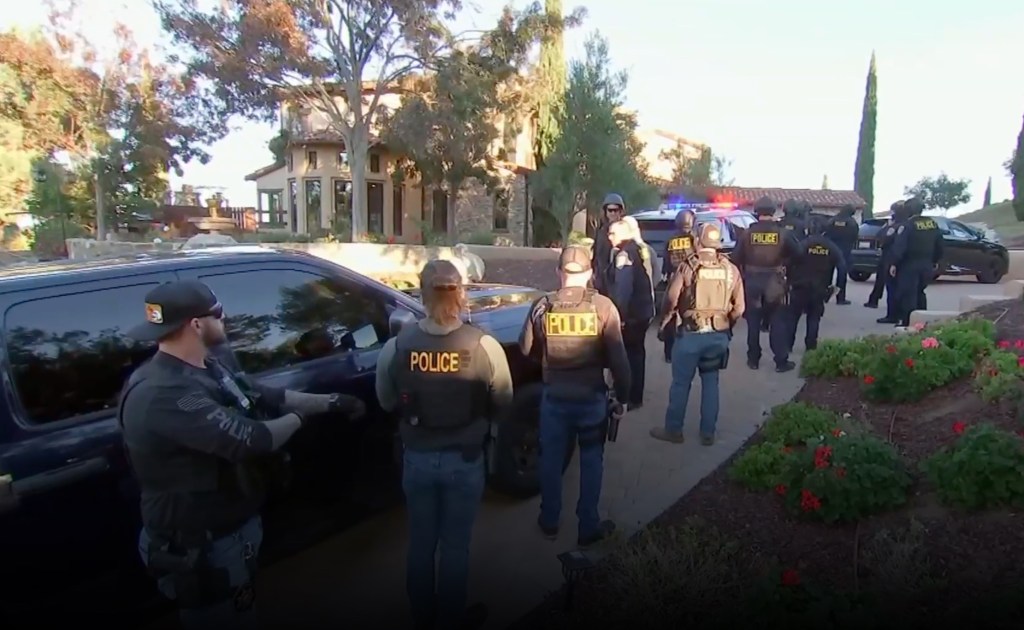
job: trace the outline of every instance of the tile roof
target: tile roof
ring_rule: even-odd
[[[710,201],[729,201],[737,203],[742,207],[751,206],[760,198],[766,196],[770,198],[779,205],[791,198],[796,200],[809,202],[814,208],[832,208],[837,209],[847,204],[851,205],[858,210],[866,208],[866,203],[855,191],[840,190],[766,188],[730,187],[713,187],[708,189],[706,194]],[[666,189],[666,195],[681,194],[679,189]]]
[[[279,169],[284,167],[285,163],[274,163],[261,168],[245,176],[245,181],[255,181],[262,177]]]

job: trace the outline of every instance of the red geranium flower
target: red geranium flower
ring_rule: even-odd
[[[885,349],[887,353],[892,354],[896,352],[897,350],[895,346],[891,344],[888,344]]]
[[[831,447],[825,446],[821,446],[816,449],[814,455],[814,466],[819,469],[828,467],[829,463],[829,459],[832,452]]]
[[[912,369],[914,366],[914,362],[912,358],[908,358],[904,360],[904,363],[907,367]]]
[[[1024,339],[1017,339],[1014,343],[1014,347],[1017,349],[1024,349]]]
[[[788,489],[786,485],[782,484],[778,484],[775,488],[775,491],[777,495],[783,496],[787,493]]]
[[[1024,367],[1024,356],[1020,356],[1019,358],[1018,356],[1018,366],[1020,367]]]
[[[967,425],[961,421],[957,421],[953,423],[952,428],[953,432],[957,434],[962,434],[965,430]]]
[[[863,379],[863,382],[868,385],[869,385],[875,382],[875,378],[873,376],[869,375],[865,375]]]
[[[1006,349],[1010,347],[1010,341],[1008,340],[1002,340],[998,342],[998,347],[1002,349]]]
[[[786,446],[782,448],[782,452],[788,454],[792,452],[793,451],[792,447],[788,446]]]
[[[800,584],[800,574],[794,569],[788,569],[783,571],[781,577],[781,583],[785,586],[796,586]]]
[[[832,434],[835,437],[839,437],[842,435],[843,431],[838,427],[837,427],[833,429]]]
[[[847,472],[845,468],[840,467],[835,469],[835,473],[838,478],[843,478],[846,476]]]
[[[816,511],[821,508],[821,500],[813,494],[810,490],[804,489],[801,492],[801,509],[806,512]]]

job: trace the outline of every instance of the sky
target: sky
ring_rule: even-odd
[[[971,179],[972,202],[956,210],[962,212],[980,207],[986,183],[991,176],[994,202],[1013,196],[1009,178],[1002,165],[1012,152],[1024,117],[1024,88],[1019,65],[1024,56],[1024,3],[1017,0],[888,0],[657,0],[592,0],[576,3],[562,0],[566,11],[585,5],[588,15],[582,26],[566,34],[566,56],[571,60],[583,57],[586,38],[597,32],[608,39],[613,65],[630,73],[624,104],[638,111],[641,125],[664,129],[709,145],[732,161],[730,172],[737,186],[819,188],[826,174],[831,189],[851,189],[867,69],[872,51],[877,54],[879,94],[875,173],[875,211],[883,211],[919,178],[946,172],[950,177]],[[243,177],[273,161],[266,144],[275,133],[274,126],[239,121],[232,133],[209,149],[214,159],[207,165],[193,164],[173,184],[222,187],[231,205],[256,205],[256,185]],[[156,46],[161,39],[160,27],[146,0],[80,0],[89,19],[86,32],[109,39],[114,18],[128,22],[140,44]],[[458,26],[489,27],[507,2],[502,0],[467,0]],[[20,2],[0,15],[0,27],[40,25],[45,15],[40,3]],[[513,7],[525,7],[527,0],[514,0]]]

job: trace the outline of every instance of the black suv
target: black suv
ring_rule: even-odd
[[[940,270],[936,277],[944,275],[963,276],[975,276],[980,283],[997,284],[1008,271],[1009,255],[1006,247],[977,229],[955,220],[944,217],[932,216],[942,232],[945,252],[940,264]],[[852,252],[852,261],[849,277],[856,281],[867,281],[875,273],[879,259],[878,238],[888,219],[868,219],[861,223],[857,245]]]
[[[268,562],[296,551],[401,500],[395,419],[381,410],[375,399],[375,367],[380,348],[400,328],[424,316],[422,304],[411,295],[311,255],[262,248],[230,247],[171,254],[0,269],[0,349],[3,395],[0,405],[0,537],[4,542],[0,583],[0,621],[26,620],[45,627],[48,616],[74,613],[77,619],[98,618],[126,622],[140,618],[151,605],[162,607],[137,555],[138,491],[126,464],[115,414],[120,388],[129,374],[155,351],[155,345],[135,343],[123,333],[142,319],[143,296],[157,284],[178,279],[199,279],[210,286],[225,306],[227,331],[235,360],[246,372],[268,384],[312,393],[347,392],[363,398],[369,413],[361,422],[323,422],[299,432],[286,447],[292,457],[292,479],[287,490],[271,498],[266,514]],[[540,367],[522,356],[515,342],[537,290],[499,285],[470,285],[470,320],[496,337],[506,349],[517,391],[512,411],[493,426],[488,461],[489,480],[495,489],[520,498],[533,496],[539,489],[536,465]]]

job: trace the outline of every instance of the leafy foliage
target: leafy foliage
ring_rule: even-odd
[[[968,509],[981,509],[998,506],[1024,506],[1024,440],[1018,435],[1004,431],[986,423],[968,427],[952,446],[943,449],[922,463],[922,467],[937,489],[940,499],[947,504]]]
[[[873,191],[873,180],[875,168],[875,148],[876,136],[878,97],[877,70],[876,59],[873,51],[870,61],[866,82],[854,175],[854,189],[866,202],[866,207],[864,211],[864,219],[871,218],[874,198]]]
[[[970,179],[952,179],[944,173],[936,177],[924,177],[912,186],[905,187],[905,194],[919,198],[927,209],[938,209],[947,210],[969,202],[972,196],[968,189],[971,183]]]
[[[775,487],[781,483],[781,475],[785,471],[787,459],[792,449],[773,441],[766,441],[751,447],[738,457],[728,470],[729,477],[734,481],[752,490],[767,490]]]
[[[766,439],[788,446],[801,445],[811,439],[815,439],[832,430],[836,425],[838,417],[832,412],[810,404],[799,402],[790,402],[778,406],[773,409],[771,417],[765,425],[763,429]]]
[[[678,187],[703,193],[710,187],[732,185],[735,180],[727,175],[732,161],[721,155],[714,154],[710,147],[703,147],[697,157],[690,157],[687,144],[680,142],[674,148],[660,152],[659,158],[666,160],[673,166],[673,183]]]
[[[1023,359],[1013,352],[998,350],[980,361],[975,374],[974,384],[982,399],[987,402],[993,402],[1013,396],[1018,396],[1021,392],[1022,363]]]

